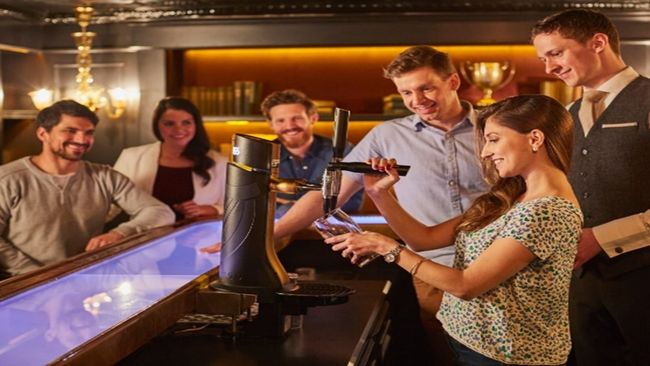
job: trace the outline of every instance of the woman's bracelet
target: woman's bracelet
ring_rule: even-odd
[[[409,271],[409,273],[413,276],[415,276],[421,264],[427,260],[425,258],[421,258]]]

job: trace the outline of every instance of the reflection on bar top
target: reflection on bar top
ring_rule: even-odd
[[[387,224],[387,222],[383,216],[379,215],[350,215],[351,217],[357,224],[362,225],[376,225]],[[275,222],[279,221],[275,218]]]
[[[0,301],[0,365],[43,365],[59,358],[94,337],[143,311],[193,280],[219,265],[221,255],[200,253],[196,249],[210,245],[221,240],[221,221],[207,221],[181,228],[164,237],[159,238],[93,265]]]
[[[374,224],[372,225],[386,224],[388,224],[387,223],[384,217],[380,215],[351,215],[351,216],[355,222],[361,225]]]

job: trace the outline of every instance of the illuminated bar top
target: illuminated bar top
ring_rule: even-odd
[[[220,255],[199,253],[198,248],[205,247],[221,240],[221,221],[212,221],[194,224],[115,256],[52,281],[0,301],[0,365],[42,365],[58,359],[93,338],[141,312],[201,275],[218,266]]]
[[[57,360],[93,339],[141,313],[219,265],[221,255],[200,253],[198,249],[221,241],[222,221],[205,221],[182,227],[165,236],[157,238],[113,256],[6,298],[0,301],[0,365],[43,365]],[[351,216],[361,225],[382,225],[386,223],[382,216]]]
[[[387,223],[384,217],[379,215],[351,215],[351,216],[356,223],[360,225],[382,225],[387,224]]]

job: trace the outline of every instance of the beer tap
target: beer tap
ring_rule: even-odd
[[[347,134],[350,111],[344,109],[336,108],[334,114],[333,154],[330,163],[339,163],[343,158],[347,141]],[[342,173],[340,169],[335,168],[328,166],[323,175],[322,194],[324,199],[323,208],[325,215],[337,207],[337,198],[340,190]]]
[[[320,190],[322,186],[302,180],[283,179],[278,177],[280,150],[280,143],[248,135],[234,134],[233,139],[232,157],[227,167],[224,217],[222,225],[222,245],[218,279],[209,285],[227,296],[227,300],[212,293],[206,301],[211,302],[221,301],[231,311],[240,311],[244,302],[255,301],[258,305],[258,313],[246,328],[250,334],[266,336],[283,336],[290,330],[291,316],[306,314],[308,307],[344,303],[354,291],[344,286],[333,284],[295,281],[289,276],[278,257],[273,241],[275,201],[275,192],[293,193],[308,190]],[[215,309],[215,304],[209,304],[205,309]]]
[[[372,169],[371,165],[364,162],[342,162],[343,157],[347,141],[348,126],[350,111],[338,108],[336,108],[334,115],[333,155],[329,164],[323,175],[322,190],[322,194],[324,199],[323,208],[325,215],[336,208],[338,195],[340,191],[342,175],[343,170],[360,173],[369,174],[385,174],[385,173]],[[410,166],[404,165],[397,165],[394,167],[400,176],[405,176],[410,168]]]

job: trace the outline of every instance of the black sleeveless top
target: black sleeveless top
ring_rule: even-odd
[[[154,183],[153,192],[153,196],[172,208],[176,214],[176,220],[183,218],[183,215],[174,209],[174,205],[180,203],[193,199],[194,192],[191,167],[178,168],[161,166],[159,165]]]

